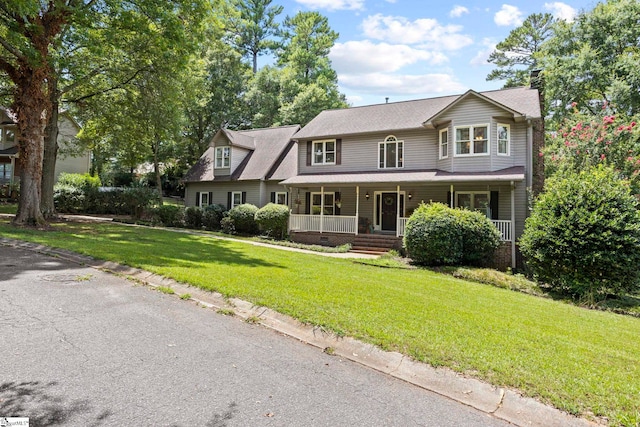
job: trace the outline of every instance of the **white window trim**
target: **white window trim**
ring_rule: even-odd
[[[384,141],[378,143],[378,169],[404,169],[404,157],[405,147],[404,140],[398,140],[394,135],[390,135],[386,137]],[[396,166],[392,167],[386,166],[386,144],[396,144]],[[381,161],[380,156],[380,147],[385,144],[384,154],[385,152],[385,165],[381,167],[380,165]],[[398,144],[402,144],[402,158],[399,158]],[[399,161],[401,161],[403,165],[398,166]]]
[[[199,206],[202,208],[206,206],[211,204],[211,200],[209,200],[209,193],[207,192],[200,192],[200,195]],[[204,197],[208,198],[207,199],[207,203],[205,205],[204,201]]]
[[[330,139],[328,140],[322,140],[312,141],[312,165],[336,165],[337,147],[337,141],[334,139]],[[334,148],[333,152],[334,156],[334,162],[327,162],[326,159],[327,152],[326,148],[326,144],[331,142],[334,144]],[[316,162],[315,149],[316,144],[319,144],[322,143],[322,152],[323,162]]]
[[[17,127],[13,125],[8,126],[4,126],[0,128],[0,146],[4,149],[12,147],[17,144]],[[7,131],[10,130],[13,134],[13,140],[9,141],[7,139]]]
[[[488,196],[487,197],[488,204],[487,209],[491,207],[491,191],[455,191],[455,197],[456,207],[461,207],[459,201],[459,195],[470,195],[471,207],[474,203],[475,196],[479,194]],[[489,212],[482,212],[485,214],[489,214]],[[491,218],[490,215],[487,215],[488,218]]]
[[[453,144],[454,142],[454,157],[460,157],[483,156],[489,156],[491,151],[490,148],[491,144],[490,131],[490,124],[477,124],[473,125],[458,126],[454,127]],[[473,136],[475,128],[480,128],[485,126],[487,130],[487,152],[479,153],[475,153],[474,150],[475,146]],[[457,153],[457,129],[469,129],[470,147],[470,153],[463,154]]]
[[[448,150],[449,143],[449,139],[448,137],[449,129],[447,128],[439,130],[439,146],[438,144],[439,152],[439,159],[446,159],[448,158],[449,148]],[[442,153],[443,145],[445,145],[445,143],[447,147],[446,155],[443,156]],[[447,133],[447,138],[445,142],[443,144],[442,135],[443,133]]]
[[[284,205],[287,205],[288,207],[288,193],[286,192],[275,192],[275,199],[274,203],[279,205],[278,200],[279,195],[284,195],[285,199],[285,201]]]
[[[231,154],[231,148],[228,146],[221,146],[219,147],[215,147],[215,152],[214,163],[215,169],[223,169],[230,168],[230,164],[231,164],[230,160]],[[218,161],[218,152],[221,151],[222,155],[220,156],[221,160],[221,164],[219,166]],[[225,159],[224,152],[225,148],[226,149],[228,150],[228,154]],[[226,158],[228,164],[226,166],[225,164],[225,160]]]
[[[501,123],[497,123],[496,130],[496,152],[498,156],[510,156],[510,151],[511,133],[510,126],[509,124]],[[506,153],[501,153],[499,148],[500,146],[500,140],[498,136],[498,128],[501,127],[505,127],[507,130],[507,136]]]
[[[231,192],[231,208],[233,208],[242,204],[242,192],[240,191],[233,191],[235,192]],[[236,204],[235,201],[235,196],[238,195],[239,195],[240,202]]]
[[[335,192],[311,192],[310,197],[310,204],[309,211],[311,215],[321,215],[318,213],[319,214],[314,214],[313,211],[314,206],[316,206],[322,209],[322,205],[314,205],[313,202],[314,195],[319,195],[322,197],[320,198],[325,197],[329,195],[332,197],[333,214],[323,214],[326,216],[335,216]],[[328,204],[324,204],[325,207]]]

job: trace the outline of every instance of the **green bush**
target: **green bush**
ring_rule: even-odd
[[[538,279],[560,292],[589,303],[605,299],[610,294],[619,295],[640,291],[640,217],[638,200],[631,193],[628,181],[620,178],[613,169],[600,166],[579,172],[561,172],[546,181],[545,190],[536,200],[531,216],[526,220],[524,232],[519,244],[528,266]]]
[[[236,232],[235,228],[234,221],[231,217],[225,216],[221,221],[221,230],[223,233],[230,234],[235,234]]]
[[[462,254],[462,264],[476,266],[487,266],[492,264],[494,251],[500,246],[502,241],[500,232],[486,216],[480,212],[463,209],[456,209],[455,212],[461,228],[463,249]]]
[[[249,204],[241,204],[233,208],[228,212],[228,216],[232,219],[236,232],[244,234],[257,234],[258,228],[255,219],[255,215],[258,209],[255,205]]]
[[[461,262],[463,255],[462,233],[458,223],[458,217],[454,210],[441,203],[431,203],[429,204],[422,204],[418,207],[407,221],[404,238],[404,244],[411,259],[417,264],[432,265],[453,265]]]
[[[122,192],[122,197],[123,203],[127,211],[127,214],[134,216],[136,218],[141,218],[149,209],[158,204],[159,204],[160,198],[156,189],[145,187],[125,187]]]
[[[184,224],[184,209],[181,207],[173,205],[163,205],[154,209],[152,213],[152,219],[154,223],[158,223],[164,226],[169,227],[182,227]]]
[[[203,224],[202,221],[203,215],[203,211],[200,207],[190,206],[185,209],[184,216],[184,220],[186,228],[195,229],[201,229]]]
[[[54,204],[58,212],[65,213],[84,213],[86,210],[86,197],[85,192],[82,188],[65,184],[56,184],[54,187]]]
[[[432,203],[427,205],[421,204],[413,213],[407,222],[404,239],[404,244],[408,254],[415,263],[426,265],[487,265],[493,261],[493,254],[495,250],[501,243],[501,235],[492,223],[482,213],[463,209],[453,209],[441,203]]]
[[[61,172],[58,178],[57,184],[65,186],[70,186],[78,188],[96,188],[101,186],[101,182],[99,176],[92,176],[88,174],[69,173]]]
[[[208,205],[203,209],[202,218],[202,225],[208,230],[221,230],[221,221],[224,217],[225,213],[227,212],[226,207],[220,204],[211,204],[213,205]]]
[[[278,239],[283,239],[286,235],[288,230],[289,208],[284,205],[270,203],[257,210],[255,214],[255,220],[261,230],[271,237]]]

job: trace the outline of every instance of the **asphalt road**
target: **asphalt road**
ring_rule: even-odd
[[[0,417],[17,416],[30,417],[30,426],[356,426],[508,426],[505,422],[443,397],[309,346],[261,327],[229,317],[109,274],[29,251],[0,246]]]

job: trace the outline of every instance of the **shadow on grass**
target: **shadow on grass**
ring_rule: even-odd
[[[0,384],[0,415],[15,417],[28,417],[30,425],[39,426],[49,426],[64,425],[72,421],[74,417],[91,411],[91,405],[85,400],[67,401],[63,398],[52,393],[50,389],[57,385],[57,382],[42,383],[38,381],[30,381],[28,382],[7,382]],[[104,411],[98,415],[87,425],[98,426],[106,422],[110,415],[110,411]]]

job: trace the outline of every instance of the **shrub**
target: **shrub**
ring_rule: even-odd
[[[54,204],[58,212],[67,213],[78,213],[85,212],[85,206],[86,200],[85,193],[83,189],[75,186],[63,184],[56,184],[54,187]]]
[[[484,266],[492,264],[493,259],[493,255],[495,251],[501,244],[501,233],[485,215],[479,212],[462,209],[456,209],[455,212],[461,228],[463,249],[462,254],[462,263],[466,265],[480,265]]]
[[[221,226],[221,221],[227,211],[225,206],[218,204],[207,205],[203,210],[202,217],[202,225],[208,230],[220,230]]]
[[[97,188],[101,186],[101,182],[99,176],[92,176],[89,174],[67,173],[61,172],[58,178],[57,184],[65,186],[70,186],[83,189],[86,188]]]
[[[235,234],[236,232],[234,222],[232,218],[227,216],[228,217],[224,217],[221,221],[221,230],[223,233],[230,234]]]
[[[288,228],[289,212],[289,208],[284,205],[270,203],[257,210],[255,217],[256,222],[262,231],[268,235],[276,239],[283,239],[286,235]]]
[[[236,232],[246,234],[256,234],[258,230],[257,224],[255,220],[255,215],[258,209],[255,205],[249,204],[241,204],[233,208],[228,212],[228,216],[232,219]]]
[[[458,218],[454,210],[441,203],[431,203],[427,204],[422,204],[418,207],[407,221],[404,239],[404,243],[409,255],[415,263],[427,265],[451,265],[460,263],[463,256],[462,232],[458,224]]]
[[[185,209],[184,216],[185,216],[184,220],[186,228],[197,229],[202,229],[202,218],[203,216],[201,207],[190,206]]]
[[[453,209],[441,203],[432,203],[427,205],[423,204],[416,209],[407,222],[404,239],[404,243],[409,255],[415,263],[427,265],[478,265],[492,263],[494,250],[501,244],[501,235],[494,225],[482,213],[463,209]]]
[[[520,247],[529,267],[538,279],[548,284],[555,290],[591,304],[608,296],[640,291],[640,214],[638,210],[638,200],[631,194],[629,181],[621,179],[613,169],[600,166],[583,171],[557,173],[545,183],[545,192],[538,197],[530,217],[526,220],[524,233],[520,241]]]
[[[184,209],[178,206],[172,205],[163,205],[154,209],[152,214],[153,222],[158,223],[164,226],[169,227],[182,227],[184,224]]]
[[[136,218],[140,218],[148,209],[159,203],[160,198],[156,189],[145,187],[127,187],[123,189],[121,196],[124,206],[127,211],[126,214],[132,215]]]

